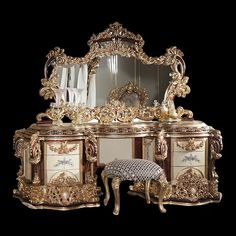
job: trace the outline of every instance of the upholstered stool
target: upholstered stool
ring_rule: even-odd
[[[141,159],[134,159],[132,160],[116,160],[107,164],[101,174],[102,178],[105,188],[106,193],[104,201],[104,205],[107,205],[110,197],[108,182],[108,178],[112,178],[112,187],[114,194],[115,201],[114,206],[113,214],[118,216],[120,208],[120,199],[119,186],[121,181],[129,180],[134,181],[145,181],[145,194],[146,202],[150,205],[150,200],[149,189],[151,180],[155,180],[160,182],[159,204],[159,208],[162,213],[167,212],[163,205],[163,199],[166,183],[167,183],[164,171],[159,165],[152,161]]]

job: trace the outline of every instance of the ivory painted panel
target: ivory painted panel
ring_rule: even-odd
[[[117,159],[117,160],[124,159],[130,159],[134,158],[134,139],[132,138],[124,138],[120,139],[116,138],[99,138],[99,149],[98,156],[99,164],[106,164]]]
[[[205,165],[205,152],[198,152],[194,151],[196,152],[173,152],[172,155],[173,159],[172,164],[172,166],[201,166]]]

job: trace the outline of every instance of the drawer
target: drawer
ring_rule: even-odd
[[[191,168],[192,167],[171,167],[171,179],[173,180],[177,179],[180,175],[184,174],[185,172]],[[196,170],[199,174],[200,172],[203,177],[207,176],[206,169],[206,167],[204,166],[196,166],[198,167],[194,167],[193,170]]]
[[[47,155],[68,155],[79,154],[80,150],[80,146],[82,145],[82,141],[48,141],[50,142],[45,142],[45,151]]]
[[[189,152],[185,152],[181,151],[183,152],[173,152],[172,155],[172,166],[186,166],[184,167],[191,166],[204,166],[206,162],[206,156],[205,151],[199,152],[201,151]]]
[[[49,156],[49,155],[45,158],[47,159],[45,169],[50,170],[65,170],[78,169],[81,163],[80,157],[79,154],[77,155],[55,155]]]
[[[206,146],[207,138],[190,138],[186,139],[176,139],[172,140],[172,152],[193,151],[197,151],[201,152],[205,150]]]

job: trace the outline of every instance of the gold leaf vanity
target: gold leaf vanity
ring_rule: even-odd
[[[175,108],[174,100],[175,96],[184,97],[189,93],[188,78],[185,74],[185,65],[182,52],[175,47],[168,48],[165,54],[159,57],[148,57],[143,50],[144,41],[140,35],[133,34],[116,22],[103,32],[92,36],[88,42],[91,50],[83,57],[72,57],[65,54],[63,49],[56,48],[48,53],[44,71],[45,77],[42,81],[43,86],[40,90],[40,95],[46,99],[55,99],[46,111],[37,115],[37,122],[26,129],[17,130],[14,137],[15,156],[21,159],[21,164],[17,176],[18,188],[14,190],[14,196],[18,198],[27,206],[34,209],[43,208],[62,210],[74,209],[84,207],[95,207],[100,205],[101,188],[97,183],[97,168],[103,168],[108,162],[118,159],[129,159],[140,158],[155,161],[165,170],[169,186],[169,190],[164,197],[164,204],[195,205],[221,201],[221,195],[218,191],[218,176],[215,169],[215,161],[221,157],[222,139],[220,132],[200,121],[194,120],[192,112],[181,107]],[[135,182],[130,188],[130,194],[144,196],[144,182]],[[158,202],[159,185],[152,181],[150,188],[150,195],[154,203]],[[63,122],[66,117],[71,122]]]

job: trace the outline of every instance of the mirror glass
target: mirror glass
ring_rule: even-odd
[[[131,82],[140,88],[145,90],[148,96],[148,100],[146,102],[145,106],[151,106],[160,104],[164,98],[164,95],[171,79],[170,75],[171,69],[169,66],[152,64],[151,65],[145,64],[133,57],[123,57],[119,55],[113,55],[100,58],[96,74],[88,80],[88,68],[87,64],[80,64],[57,66],[56,68],[56,72],[58,80],[58,85],[59,89],[55,89],[56,99],[56,104],[59,104],[61,100],[71,103],[79,104],[80,103],[92,108],[96,106],[102,106],[106,104],[110,93],[113,89],[120,88]]]
[[[146,106],[153,106],[154,100],[156,100],[155,102],[161,103],[164,97],[165,92],[172,78],[170,76],[171,69],[169,66],[159,65],[150,65],[144,64],[139,60],[135,58],[122,57],[119,55],[115,55],[101,58],[96,73],[96,106],[100,106],[104,105],[107,101],[110,93],[113,89],[122,87],[131,82],[138,86],[140,88],[146,90],[148,97],[146,104]]]

